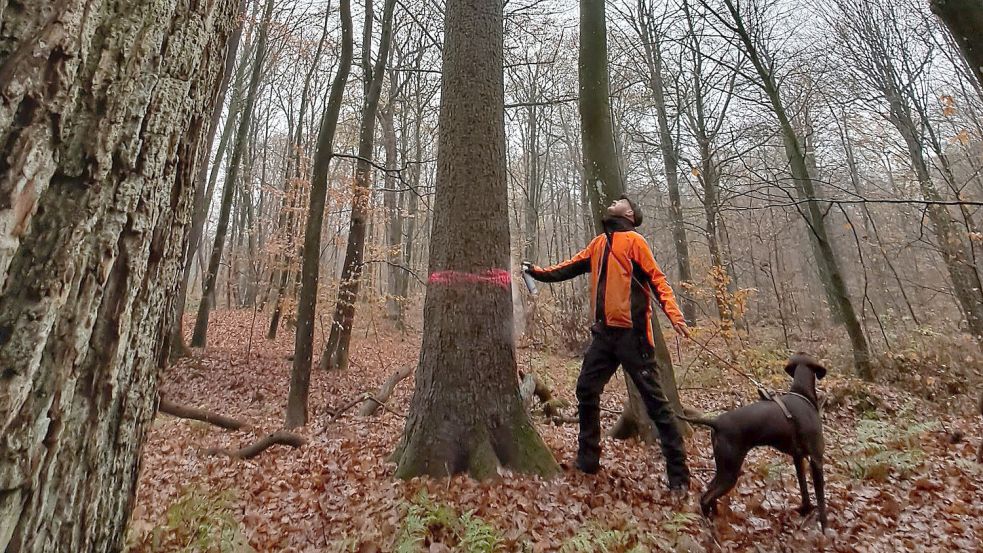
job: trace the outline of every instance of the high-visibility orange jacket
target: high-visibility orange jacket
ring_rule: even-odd
[[[625,218],[606,222],[606,232],[598,236],[583,250],[567,261],[545,268],[533,267],[529,273],[536,279],[545,282],[558,282],[591,272],[591,303],[595,321],[611,327],[644,330],[650,343],[654,343],[652,336],[650,299],[653,289],[664,312],[674,325],[686,322],[665,276],[655,260],[652,251],[645,240]]]

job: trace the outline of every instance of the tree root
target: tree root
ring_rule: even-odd
[[[258,455],[271,446],[277,444],[290,446],[296,448],[306,444],[306,439],[296,434],[285,430],[281,430],[268,435],[254,443],[236,450],[232,450],[224,448],[210,448],[204,451],[208,455],[226,455],[233,458],[240,459],[250,459]]]
[[[206,410],[177,404],[161,397],[159,403],[159,411],[180,418],[196,420],[204,422],[229,430],[238,430],[248,428],[248,424],[233,418],[229,417]]]
[[[381,406],[392,412],[386,405],[398,384],[412,374],[414,367],[411,365],[406,365],[388,378],[385,383],[372,394],[367,397],[365,402],[359,411],[359,416],[366,417],[375,415]]]

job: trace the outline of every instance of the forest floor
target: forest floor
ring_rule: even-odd
[[[689,502],[682,509],[673,507],[664,484],[664,466],[657,446],[605,439],[601,473],[590,477],[569,469],[576,449],[576,424],[554,425],[536,415],[538,429],[565,471],[550,481],[510,474],[484,483],[465,478],[397,480],[388,457],[399,440],[413,387],[412,378],[402,381],[386,409],[369,418],[358,417],[356,407],[334,419],[328,414],[373,390],[399,368],[417,363],[419,333],[403,336],[374,323],[356,333],[351,368],[344,372],[313,372],[310,424],[299,431],[309,441],[298,449],[275,445],[250,461],[206,454],[209,447],[238,447],[281,428],[288,390],[293,331],[283,331],[276,341],[266,341],[260,321],[249,340],[252,312],[215,312],[212,317],[208,348],[164,371],[160,395],[174,402],[216,411],[249,422],[251,430],[230,432],[207,424],[158,414],[146,440],[128,544],[130,551],[565,551],[789,551],[825,549],[832,551],[983,551],[983,467],[974,461],[982,427],[967,392],[983,381],[979,359],[964,359],[971,367],[949,380],[947,367],[904,366],[917,376],[908,393],[895,386],[862,383],[834,365],[820,387],[830,399],[825,415],[826,479],[830,529],[822,536],[814,517],[800,517],[794,470],[789,459],[771,450],[755,450],[749,456],[737,488],[721,503],[721,515],[711,524],[699,517],[696,499],[714,473],[708,431],[699,430],[686,442],[695,479]],[[756,397],[752,387],[731,371],[697,359],[697,349],[670,346],[682,359],[677,372],[684,404],[713,413],[746,403]],[[520,347],[519,367],[535,372],[572,405],[580,358]],[[779,348],[747,348],[738,359],[775,390],[787,387]],[[602,398],[605,425],[613,424],[625,396],[623,381],[616,377]],[[953,397],[944,405],[924,397]]]

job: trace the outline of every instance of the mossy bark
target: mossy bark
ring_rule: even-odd
[[[476,478],[488,478],[503,469],[546,476],[556,473],[557,464],[531,424],[520,400],[514,344],[512,306],[508,275],[509,261],[508,194],[505,167],[503,61],[503,0],[448,0],[446,5],[443,74],[439,123],[437,174],[430,256],[431,281],[425,301],[423,342],[412,402],[402,441],[394,456],[398,463],[397,476],[403,479],[419,475],[444,476],[465,472]]]
[[[134,497],[140,450],[155,407],[157,375],[167,353],[182,252],[189,228],[194,188],[223,74],[227,39],[234,26],[236,0],[197,3],[174,0],[100,2],[93,0],[69,0],[61,2],[21,2],[5,9],[0,25],[0,552],[120,551]]]

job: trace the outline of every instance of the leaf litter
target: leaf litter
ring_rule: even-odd
[[[824,419],[826,443],[826,485],[830,530],[821,536],[814,517],[800,517],[794,471],[789,459],[771,450],[757,449],[750,452],[737,487],[720,502],[720,514],[712,524],[699,517],[696,499],[714,473],[708,432],[699,429],[686,441],[695,482],[686,506],[673,506],[664,484],[664,468],[658,448],[637,442],[605,439],[601,473],[590,477],[570,469],[576,449],[576,425],[555,425],[533,414],[539,431],[565,470],[551,481],[507,473],[496,479],[479,483],[468,478],[396,480],[389,457],[402,432],[404,419],[385,409],[372,418],[357,417],[355,407],[333,419],[330,414],[380,385],[401,366],[416,365],[420,335],[383,332],[378,324],[356,333],[350,370],[340,373],[312,370],[309,425],[299,431],[309,442],[298,450],[276,445],[247,462],[203,453],[208,447],[238,447],[281,428],[289,383],[293,332],[283,331],[276,341],[267,341],[254,329],[249,359],[245,358],[252,313],[215,311],[207,349],[168,368],[161,377],[161,393],[173,401],[222,413],[249,422],[249,430],[229,432],[199,422],[158,415],[147,436],[128,543],[131,551],[168,551],[159,538],[176,506],[190,495],[221,494],[249,547],[257,551],[394,551],[409,508],[423,495],[454,513],[482,520],[495,529],[499,551],[776,551],[814,550],[874,552],[900,551],[983,551],[983,468],[974,461],[981,428],[969,411],[952,414],[892,387],[862,383],[835,371],[819,385],[832,398]],[[681,391],[684,404],[716,413],[753,400],[753,390],[731,371],[699,363],[688,369],[688,381]],[[579,359],[520,349],[520,369],[533,369],[553,385],[553,394],[575,406],[573,390]],[[602,423],[610,428],[625,397],[623,380],[614,378],[603,396]],[[413,386],[412,376],[400,384],[388,403],[394,412],[407,413]],[[787,385],[778,364],[762,370],[776,390]],[[456,550],[437,540],[419,547],[432,551]],[[967,437],[952,444],[942,427]],[[684,359],[696,353],[682,348]]]

